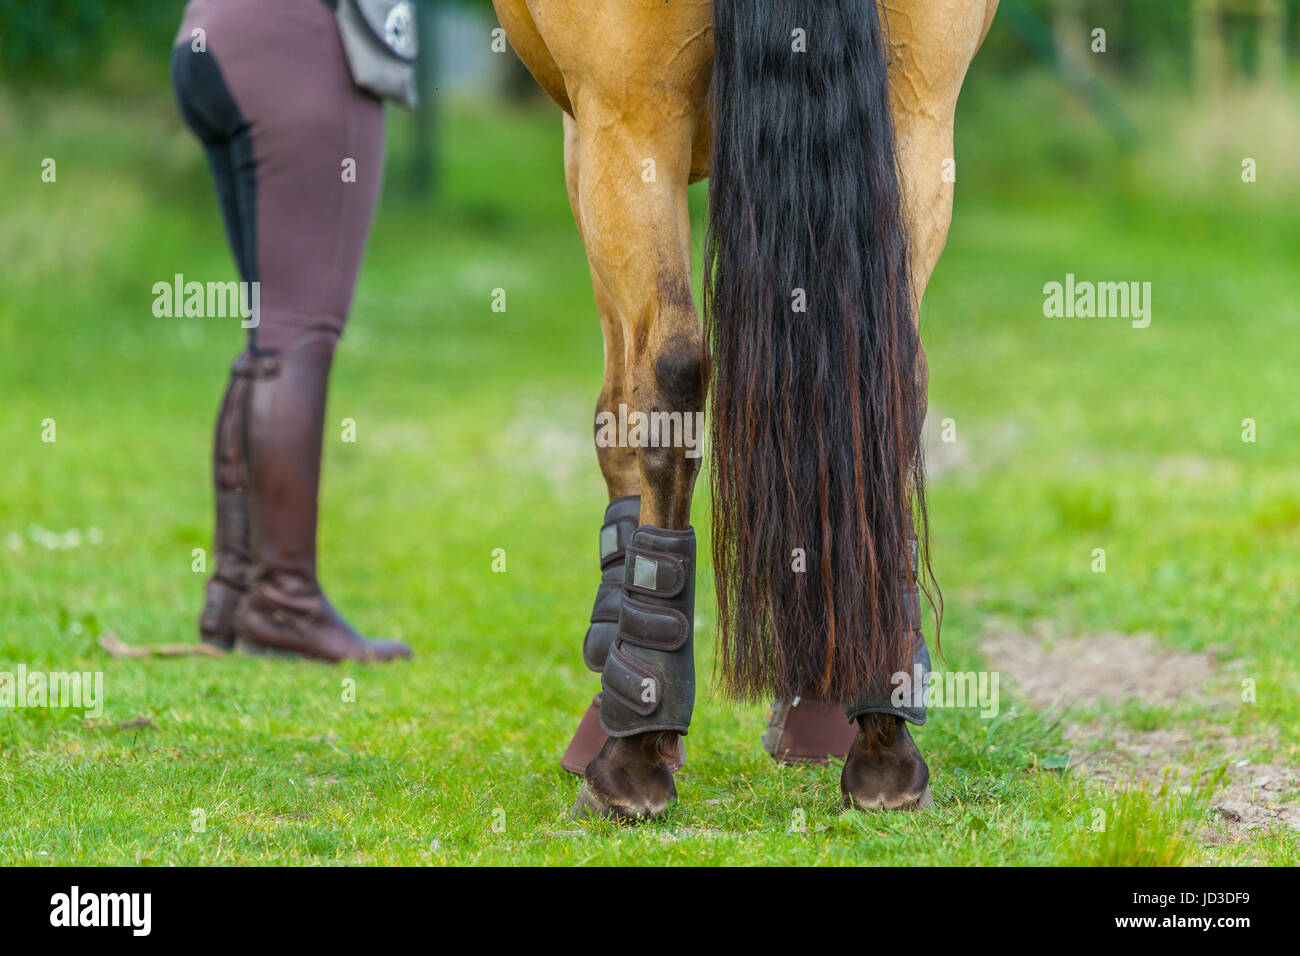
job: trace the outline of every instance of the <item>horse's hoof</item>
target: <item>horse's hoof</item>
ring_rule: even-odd
[[[890,715],[867,715],[860,719],[860,729],[846,760],[841,777],[842,803],[846,809],[875,810],[929,809],[933,806],[928,767],[910,736],[903,719]]]
[[[846,792],[842,793],[842,805],[844,809],[854,809],[862,811],[907,810],[924,810],[933,808],[933,800],[930,787],[926,786],[919,796],[915,797],[905,795],[896,802],[887,802],[881,801],[873,802],[863,800],[855,795]]]
[[[596,791],[585,779],[580,788],[573,810],[573,819],[598,818],[621,822],[634,823],[652,819],[663,814],[669,808],[667,803],[657,809],[648,805],[638,808],[613,802]]]
[[[593,790],[584,779],[580,787],[572,813],[573,819],[593,818],[618,818],[617,811]]]
[[[678,797],[672,775],[684,758],[684,747],[678,735],[655,732],[624,738],[610,738],[588,765],[573,811],[575,819],[590,816],[628,822],[648,820],[663,815]]]
[[[657,805],[647,801],[638,806],[634,806],[615,801],[602,795],[584,779],[575,802],[573,813],[574,819],[601,818],[621,822],[634,823],[653,819],[664,814],[676,799],[675,795],[666,801],[662,801]]]

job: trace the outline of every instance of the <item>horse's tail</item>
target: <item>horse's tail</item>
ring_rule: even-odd
[[[716,371],[712,402],[713,553],[716,573],[723,686],[731,695],[751,700],[767,692],[852,702],[888,686],[891,674],[912,669],[913,651],[908,623],[909,539],[914,513],[926,538],[923,464],[919,440],[924,402],[888,87],[888,55],[875,0],[788,0],[780,17],[753,0],[714,0],[713,148],[704,314]]]

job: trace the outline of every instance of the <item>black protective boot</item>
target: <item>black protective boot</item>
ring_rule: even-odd
[[[617,635],[622,597],[626,548],[639,523],[640,495],[628,495],[615,498],[607,506],[599,537],[601,578],[583,647],[584,663],[597,674],[603,671],[609,648]],[[562,768],[581,776],[590,761],[602,748],[608,738],[599,723],[600,697],[598,693],[588,707],[561,760]]]
[[[693,645],[696,545],[694,529],[672,530],[643,525],[638,528],[626,550],[622,601],[616,638],[610,646],[602,672],[600,725],[610,737],[624,737],[649,731],[688,732],[695,696]]]
[[[640,525],[627,546],[618,630],[604,662],[599,709],[600,726],[610,738],[586,767],[574,814],[590,814],[625,819],[644,819],[659,815],[677,798],[673,777],[684,761],[683,737],[689,729],[695,696],[693,646],[696,547],[694,529],[676,530]]]

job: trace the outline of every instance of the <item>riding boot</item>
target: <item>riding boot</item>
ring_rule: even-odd
[[[331,606],[317,580],[316,553],[317,508],[327,387],[336,336],[326,332],[310,332],[283,351],[255,354],[246,399],[244,447],[249,473],[248,495],[255,565],[235,618],[236,648],[247,653],[298,656],[327,661],[354,660],[385,660],[410,656],[410,648],[396,641],[371,641],[360,636]]]
[[[213,450],[213,478],[215,503],[214,572],[206,583],[204,606],[199,619],[200,638],[203,643],[229,650],[235,641],[234,618],[237,604],[246,592],[248,575],[252,564],[246,499],[246,473],[242,444],[242,424],[247,386],[251,370],[248,353],[241,353],[234,362],[216,422]]]
[[[617,635],[622,596],[626,548],[639,522],[640,495],[627,495],[613,499],[607,507],[599,539],[602,576],[590,620],[590,625],[583,642],[583,655],[586,666],[596,674],[603,671],[610,647]],[[600,701],[601,695],[597,693],[590,704],[561,760],[562,769],[581,775],[592,758],[601,750],[607,738],[599,722]]]

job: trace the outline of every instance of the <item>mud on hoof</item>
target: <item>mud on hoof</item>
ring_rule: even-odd
[[[649,820],[662,814],[678,799],[673,774],[682,766],[685,756],[684,742],[677,733],[651,732],[628,737],[609,739],[596,757],[588,764],[573,812],[575,817],[593,816],[626,821]]]
[[[843,807],[861,810],[925,809],[933,806],[929,783],[929,771],[902,718],[891,715],[869,714],[859,718],[859,731],[847,756],[841,778]]]

